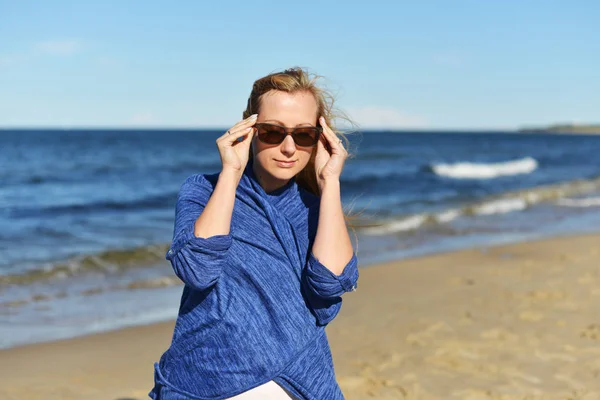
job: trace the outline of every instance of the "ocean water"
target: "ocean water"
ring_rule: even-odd
[[[177,312],[181,286],[164,257],[172,236],[175,200],[181,183],[191,174],[219,172],[220,161],[215,142],[221,131],[147,130],[5,130],[0,132],[0,348],[174,318]],[[566,234],[600,232],[600,136],[554,135],[472,132],[365,132],[350,136],[350,151],[354,156],[347,161],[342,177],[342,201],[348,210],[356,214],[354,236],[362,267],[376,262],[476,246],[485,246]]]

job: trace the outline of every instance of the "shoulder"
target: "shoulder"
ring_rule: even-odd
[[[208,186],[212,186],[216,185],[219,175],[218,173],[210,174],[201,174],[197,173],[199,174],[194,174],[187,177],[183,182],[182,186],[199,186],[203,187]]]
[[[188,194],[206,194],[210,195],[214,189],[219,176],[218,172],[214,174],[194,174],[187,177],[182,184],[179,191],[179,196],[184,196]]]

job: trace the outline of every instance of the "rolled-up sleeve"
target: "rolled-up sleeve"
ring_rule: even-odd
[[[335,274],[325,266],[310,252],[306,266],[304,276],[305,285],[307,292],[308,301],[319,325],[325,325],[335,318],[341,308],[342,296],[345,292],[354,291],[357,289],[359,273],[358,270],[358,261],[355,253],[346,265],[340,275]]]
[[[212,193],[213,185],[202,175],[193,175],[184,182],[179,192],[176,205],[174,234],[172,243],[166,255],[166,259],[170,261],[176,275],[186,284],[196,289],[201,290],[207,289],[216,283],[226,262],[228,251],[232,243],[232,234],[222,235],[217,235],[207,238],[202,238],[194,236],[194,228],[195,222],[204,209]]]

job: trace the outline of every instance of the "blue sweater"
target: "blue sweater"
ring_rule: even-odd
[[[177,199],[174,235],[167,257],[179,278],[185,283],[171,345],[155,365],[155,386],[149,395],[154,399],[225,399],[273,380],[301,400],[335,400],[344,398],[335,378],[333,363],[325,327],[340,311],[342,293],[356,289],[358,277],[357,259],[355,253],[338,277],[316,259],[311,251],[317,228],[320,199],[298,186],[294,179],[278,190],[267,193],[261,188],[249,162],[238,185],[229,234],[202,238],[194,237],[194,224],[210,197],[219,175],[191,175],[182,185]]]

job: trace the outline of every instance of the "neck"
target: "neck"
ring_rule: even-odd
[[[285,186],[290,180],[281,180],[273,177],[261,168],[258,163],[254,162],[252,168],[255,175],[259,183],[265,192],[268,193],[272,192]]]

